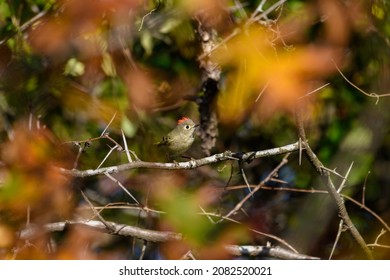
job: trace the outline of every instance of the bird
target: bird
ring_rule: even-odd
[[[165,136],[163,137],[161,141],[157,143],[157,147],[162,147],[165,151],[170,161],[186,152],[192,145],[194,141],[194,134],[195,130],[199,125],[194,123],[190,118],[186,117],[181,117],[177,122],[176,127]]]

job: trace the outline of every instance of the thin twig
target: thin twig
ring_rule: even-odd
[[[335,241],[332,248],[329,258],[329,260],[331,260],[336,247],[342,232],[344,223],[342,219],[340,219],[339,226]]]
[[[245,164],[241,161],[239,161],[239,165],[240,171],[245,183],[248,187],[248,191],[251,192],[250,184],[249,183],[246,176],[243,165]],[[252,196],[253,198],[253,193]]]
[[[109,123],[107,125],[103,131],[100,136],[102,137],[106,132],[109,127],[114,119],[115,119],[117,112],[115,112]]]
[[[241,33],[242,32],[238,29],[236,29],[226,37],[220,42],[211,48],[211,49],[199,56],[199,60],[201,60],[208,56],[212,53],[217,49],[226,43],[237,35]]]
[[[196,260],[196,259],[192,253],[192,251],[190,250],[179,259],[181,260]]]
[[[234,12],[238,11],[241,17],[245,18],[246,20],[248,17],[248,16],[243,6],[243,2],[242,4],[240,0],[234,0],[234,6],[229,9],[231,10],[229,11]],[[245,4],[248,5],[248,3]],[[264,1],[266,0],[262,0]]]
[[[268,80],[267,82],[262,89],[258,95],[255,101],[256,104],[260,98],[267,88],[269,86],[270,82]]]
[[[342,197],[361,207],[361,208],[365,210],[373,216],[389,231],[390,231],[390,227],[379,215],[369,208],[351,197],[346,195],[342,195]]]
[[[125,188],[121,182],[108,173],[103,174],[106,176],[114,182],[118,184],[118,186],[120,186],[124,192],[125,192],[138,204],[140,204],[136,198]]]
[[[105,138],[109,140],[115,144],[116,148],[119,152],[124,150],[123,149],[123,148],[119,143],[109,136],[109,133],[106,133],[102,135],[101,138]]]
[[[5,43],[16,34],[19,32],[23,32],[32,25],[46,15],[50,10],[51,9],[47,9],[47,10],[41,12],[36,15],[32,18],[30,19],[21,26],[17,32],[14,32],[6,37],[0,41],[0,45],[4,44]]]
[[[96,169],[99,169],[107,159],[112,152],[116,149],[117,149],[117,148],[116,144],[114,147],[110,148],[110,150],[101,162]]]
[[[342,193],[341,192],[345,186],[345,184],[349,175],[350,172],[353,166],[354,162],[351,162],[351,164],[347,172],[346,173],[345,177],[342,181],[337,191],[338,193]]]
[[[280,169],[280,168],[286,164],[287,164],[288,160],[287,159],[290,154],[291,153],[287,153],[277,167],[275,167],[273,171],[262,181],[259,183],[257,187],[256,187],[252,190],[238,203],[236,205],[228,214],[223,217],[226,218],[227,218],[234,214],[243,206],[246,201],[252,197],[254,193],[261,189],[262,184],[263,185],[271,179]]]
[[[105,220],[95,208],[83,191],[80,188],[80,191],[85,201],[89,204],[90,208],[93,212],[105,226],[108,230],[113,231],[114,231],[114,227],[112,225],[105,221]]]
[[[139,29],[137,30],[140,31],[142,30],[145,18],[149,16],[159,8],[161,4],[161,0],[159,0],[157,6],[151,10],[146,14],[142,17]]]
[[[321,167],[321,168],[341,178],[345,180],[346,180],[346,177],[342,175],[337,172],[336,173],[336,169],[331,169],[324,166]]]
[[[378,243],[381,236],[383,236],[387,231],[383,229],[382,228],[380,233],[376,238],[374,244],[368,244],[368,246],[373,247],[378,247],[390,249],[390,245],[386,245],[380,244]]]
[[[302,145],[302,140],[299,136],[299,141],[298,139],[299,145],[299,162],[298,160],[299,166],[301,166],[302,162],[302,150],[303,152]]]
[[[329,85],[331,83],[327,83],[323,85],[318,88],[315,89],[298,98],[298,100],[304,98],[305,98],[315,93],[316,92],[317,92]]]
[[[103,207],[95,207],[95,209],[102,209],[100,210],[109,209],[140,209],[138,210],[159,214],[166,214],[165,212],[151,209],[149,208],[131,205],[115,206],[116,204],[120,203],[110,203],[110,205],[114,205],[114,206],[111,206],[107,205]],[[248,230],[259,235],[267,237],[278,242],[283,245],[290,250],[296,253],[298,253],[298,251],[290,244],[286,241],[274,235],[266,233],[250,228],[248,228]],[[214,217],[237,224],[242,224],[242,223],[232,218],[226,217],[221,217],[221,214],[207,212],[202,208],[201,207],[201,212],[197,214],[202,215],[203,215],[209,218],[207,219],[212,219],[212,217]],[[150,216],[148,216],[143,217],[146,218]]]
[[[146,250],[147,242],[146,240],[143,240],[143,243],[141,253],[139,259],[139,260],[143,260]]]
[[[362,190],[362,205],[365,205],[365,195],[367,180],[370,173],[370,172],[369,170],[365,178]]]
[[[378,244],[379,238],[386,233],[386,230],[382,229],[381,230],[380,234],[376,237],[375,244]]]
[[[380,94],[380,95],[376,93],[368,93],[363,90],[357,86],[352,82],[345,76],[337,65],[335,61],[332,58],[332,61],[340,75],[344,78],[344,80],[348,83],[353,87],[363,94],[369,97],[372,97],[377,99],[375,104],[378,104],[380,97],[383,97],[390,96],[390,93]]]
[[[128,162],[132,162],[132,159],[130,153],[128,149],[128,147],[125,135],[122,129],[121,128],[121,132],[124,145],[125,149],[124,150],[126,154],[128,161]]]
[[[265,233],[251,228],[248,228],[248,230],[252,232],[272,239],[275,240],[281,244],[282,244],[291,250],[296,253],[298,253],[298,252],[293,246],[283,239],[276,236],[272,234]],[[205,215],[218,217],[222,220],[229,221],[238,224],[242,224],[242,223],[230,217],[226,217],[226,216],[221,217],[221,215],[214,213],[198,213],[201,215]]]
[[[145,206],[141,208],[138,206],[130,205],[126,203],[110,203],[103,207],[96,206],[95,209],[137,209],[143,211],[147,213],[152,213],[158,215],[165,214],[165,212],[157,210],[152,209]],[[274,191],[280,191],[295,192],[304,193],[317,194],[328,195],[328,191],[324,190],[314,189],[315,188],[310,189],[306,189],[286,187],[273,187],[269,186],[261,185],[261,190]],[[390,226],[377,214],[372,210],[358,201],[347,195],[340,194],[343,199],[347,200],[366,211],[370,214],[380,223],[381,223],[386,230],[390,232]],[[245,185],[239,185],[235,186],[229,186],[224,189],[228,191],[243,189],[245,189],[249,186]],[[255,188],[259,185],[250,185],[251,188]],[[217,216],[221,218],[221,214],[214,214]]]
[[[81,155],[84,149],[85,145],[83,146],[82,147],[79,143],[78,145],[78,152],[75,160],[73,164],[73,169],[76,169]]]
[[[251,24],[258,21],[262,18],[267,19],[267,16],[272,12],[278,8],[286,2],[288,0],[281,0],[277,2],[265,11],[260,14],[249,20],[248,19],[249,24]]]
[[[390,249],[390,245],[376,244],[367,244],[367,246],[372,247],[378,247],[388,249]]]
[[[204,214],[205,214],[208,219],[209,219],[212,224],[216,224],[216,223],[212,218],[211,216],[207,215],[207,213],[199,204],[198,208],[199,207],[203,213]]]
[[[268,0],[262,0],[257,7],[253,13],[252,12],[251,18],[254,18],[259,12],[263,12],[263,7],[265,3]]]

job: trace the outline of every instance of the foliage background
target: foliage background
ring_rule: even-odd
[[[389,98],[360,93],[351,83],[368,93],[387,94],[390,85],[389,50],[390,23],[388,2],[383,0],[371,1],[237,1],[154,1],[128,0],[86,1],[0,0],[0,131],[1,153],[0,218],[0,254],[2,258],[41,259],[73,259],[180,258],[191,249],[196,258],[232,258],[223,249],[224,244],[281,245],[274,240],[250,229],[280,237],[304,254],[328,259],[336,238],[339,222],[336,209],[326,194],[297,192],[323,188],[314,169],[306,159],[299,165],[298,152],[291,155],[288,163],[278,173],[279,181],[267,182],[270,187],[291,187],[296,191],[260,190],[232,218],[241,224],[225,221],[215,224],[199,212],[205,211],[219,215],[227,214],[247,193],[245,182],[236,162],[223,162],[191,170],[159,170],[137,169],[114,175],[141,203],[137,205],[117,184],[104,175],[81,179],[65,177],[54,166],[82,170],[97,168],[115,143],[106,137],[99,137],[106,128],[111,138],[122,145],[122,130],[129,148],[143,161],[165,161],[165,155],[153,145],[184,115],[200,121],[199,105],[203,95],[204,70],[199,66],[203,58],[220,67],[219,92],[210,105],[218,120],[218,137],[210,154],[227,151],[246,152],[278,147],[297,141],[293,112],[297,103],[304,108],[308,138],[317,155],[326,166],[344,176],[353,162],[344,193],[361,202],[388,223],[390,219],[390,167]],[[96,206],[108,206],[100,213],[106,220],[157,230],[167,230],[184,233],[186,241],[161,243],[146,243],[134,238],[104,234],[81,227],[71,227],[63,232],[39,235],[26,242],[18,234],[27,226],[81,218],[89,219],[95,217],[81,194],[81,189]],[[379,243],[386,246],[371,246],[377,259],[389,259],[389,231],[380,235],[383,225],[374,216],[351,201],[345,203],[354,223],[368,244]],[[245,165],[245,174],[249,182],[256,185],[278,165],[282,156],[253,161]],[[365,257],[348,233],[343,232],[332,257],[338,259],[357,259]],[[199,36],[199,23],[215,36],[215,49],[209,56],[205,54]],[[120,165],[127,162],[126,152],[114,149],[102,166]],[[205,156],[199,137],[188,155],[198,158]],[[49,240],[55,245],[47,249]],[[335,176],[335,183],[343,180]],[[234,191],[232,186],[243,186]],[[121,208],[112,206],[121,202]]]

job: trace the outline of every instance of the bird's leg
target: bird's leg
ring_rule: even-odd
[[[186,156],[182,155],[181,157],[185,159],[187,159],[191,161],[195,160],[196,159],[191,156]]]

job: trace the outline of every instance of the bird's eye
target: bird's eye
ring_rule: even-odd
[[[190,129],[190,127],[191,126],[187,125],[186,124],[185,129],[189,130],[187,129]]]

